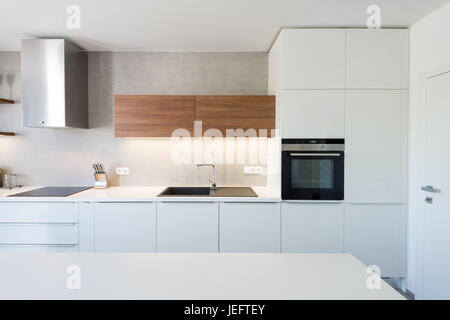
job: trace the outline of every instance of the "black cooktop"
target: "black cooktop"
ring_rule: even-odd
[[[80,192],[86,190],[93,188],[91,187],[45,187],[25,192],[14,194],[8,197],[66,197]]]

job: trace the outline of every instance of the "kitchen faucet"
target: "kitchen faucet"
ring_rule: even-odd
[[[214,164],[197,164],[196,167],[197,177],[199,174],[199,168],[201,167],[208,166],[212,167],[213,174],[212,179],[207,179],[212,183],[211,190],[216,190],[216,169]]]

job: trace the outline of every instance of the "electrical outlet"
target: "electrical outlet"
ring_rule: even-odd
[[[119,167],[121,168],[116,168],[116,175],[122,176],[129,175],[130,173],[130,171],[128,167]]]
[[[263,173],[263,167],[259,166],[248,166],[244,167],[244,174],[249,175],[262,175]]]

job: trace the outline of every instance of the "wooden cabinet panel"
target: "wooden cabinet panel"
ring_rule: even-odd
[[[202,124],[203,132],[209,129],[216,129],[220,130],[223,136],[226,136],[226,129],[242,129],[245,131],[249,129],[255,129],[259,136],[259,129],[266,129],[269,137],[271,130],[275,128],[275,96],[196,96],[195,109],[195,117],[197,121],[201,120]]]
[[[160,95],[115,95],[114,100],[115,126],[115,137],[170,137],[175,129],[181,128],[186,129],[193,135],[193,130],[195,110],[195,96]]]
[[[259,129],[267,129],[267,136],[271,137],[271,130],[275,128],[275,96],[183,96],[161,95],[116,95],[114,99],[115,109],[115,137],[170,137],[174,130],[180,128],[187,129],[193,137],[194,120],[202,120],[203,133],[209,129],[218,129],[224,137],[227,129],[235,130],[240,129],[244,130],[253,129],[259,136]]]

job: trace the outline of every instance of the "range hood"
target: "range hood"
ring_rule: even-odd
[[[88,65],[87,54],[65,39],[23,39],[22,44],[21,62],[22,68],[22,90],[23,126],[29,127],[58,128],[74,127],[79,128],[88,128]]]

